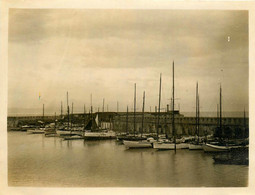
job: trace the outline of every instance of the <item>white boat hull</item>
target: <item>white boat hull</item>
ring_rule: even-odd
[[[70,134],[72,132],[70,131],[57,130],[56,133],[59,135]]]
[[[156,142],[154,143],[153,144],[153,148],[161,150],[174,150],[175,148],[175,144],[173,143],[166,143]],[[179,143],[181,144],[176,144],[176,149],[187,149],[189,148],[189,144],[185,143]]]
[[[74,131],[66,130],[57,130],[56,133],[61,136],[74,134],[79,135],[83,135],[83,131],[73,130]]]
[[[203,145],[199,144],[189,144],[189,150],[203,150]]]
[[[36,134],[44,134],[45,132],[45,130],[37,129],[33,130],[27,130],[27,133]]]
[[[124,140],[123,142],[127,149],[128,148],[152,148],[152,143],[148,142],[147,140],[141,141],[130,141]]]
[[[109,132],[85,132],[84,135],[84,139],[87,140],[95,140],[110,139],[115,139],[116,137],[116,133],[112,131],[107,131]]]
[[[203,144],[203,148],[204,152],[225,152],[230,150],[231,149],[227,146],[220,146],[209,144]]]

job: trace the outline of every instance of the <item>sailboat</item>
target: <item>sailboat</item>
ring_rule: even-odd
[[[64,140],[76,140],[83,139],[83,133],[82,129],[78,127],[78,128],[73,127],[73,104],[72,102],[72,107],[71,122],[71,127],[69,136],[67,133],[64,137]]]
[[[45,132],[44,116],[44,103],[43,106],[43,121],[38,121],[41,125],[41,127],[38,127],[34,129],[29,129],[28,128],[27,133],[32,134],[44,134]]]
[[[123,140],[123,142],[127,149],[128,148],[152,148],[152,144],[155,140],[152,138],[148,138],[145,140],[136,140],[132,141],[128,140]],[[145,96],[145,91],[143,94],[143,100],[142,117],[142,121],[141,136],[140,135],[141,139],[143,136],[143,132],[144,116],[144,112]]]
[[[117,135],[116,136],[116,140],[122,142],[128,135],[128,107],[127,105],[126,118],[126,132],[124,133],[120,133]]]
[[[199,121],[200,123],[199,118],[200,111],[199,108],[199,99],[198,88],[198,84],[197,82],[196,89],[196,131],[197,141],[193,143],[190,143],[189,145],[189,149],[192,150],[203,150],[202,144],[200,143],[199,142]]]
[[[57,125],[56,122],[57,124],[56,113],[55,111],[55,118],[54,123],[55,121],[54,128],[50,127],[50,128],[45,130],[45,137],[54,137],[58,136],[56,132]]]
[[[69,136],[77,135],[81,134],[77,132],[77,133],[72,132],[72,129],[70,127],[70,112],[68,98],[68,91],[67,93],[67,127],[65,126],[60,129],[56,130],[56,133],[59,134],[57,135],[62,137]]]
[[[134,123],[133,121],[134,126],[133,135],[128,133],[131,133],[128,130],[128,107],[127,107],[126,124],[126,135],[121,135],[117,136],[117,140],[123,142],[124,140],[127,141],[139,141],[148,139],[144,136],[136,136],[136,82],[134,85],[134,113],[133,111],[134,117],[133,115]]]
[[[84,134],[83,138],[86,140],[100,140],[115,139],[116,137],[116,133],[114,131],[100,128],[99,126],[98,113],[94,119],[93,115],[92,98],[92,94],[91,96],[91,110],[90,119],[84,129]]]
[[[93,116],[90,117],[92,117],[85,128],[84,134],[83,138],[86,140],[99,140],[114,139],[116,138],[116,134],[115,132],[111,130],[103,129],[99,128],[98,123],[97,124],[96,120],[98,117],[98,115],[97,115],[95,120]]]
[[[204,143],[202,147],[203,147],[204,152],[225,152],[230,151],[231,148],[236,148],[240,146],[232,145],[233,146],[226,144],[228,143],[221,143],[223,144],[217,143]],[[222,89],[220,84],[220,105],[219,128],[219,137],[221,141],[222,131]]]
[[[153,148],[160,150],[175,150],[176,152],[176,149],[188,149],[189,147],[188,143],[183,143],[182,140],[177,140],[176,137],[175,122],[174,115],[174,61],[173,63],[173,92],[172,97],[172,126],[173,136],[173,140],[158,140],[158,141],[153,143]],[[157,132],[158,134],[158,131]]]

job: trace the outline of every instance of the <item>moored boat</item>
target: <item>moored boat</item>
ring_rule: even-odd
[[[199,128],[200,119],[199,114],[200,116],[199,100],[198,87],[198,83],[197,81],[196,88],[196,136],[197,140],[189,144],[189,150],[203,150],[202,144],[200,139],[199,138],[200,129]]]
[[[34,134],[44,134],[45,132],[45,128],[38,128],[31,130],[27,130],[27,133]]]
[[[84,139],[87,140],[99,140],[114,139],[116,138],[116,133],[113,131],[103,130],[99,130],[97,131],[85,131],[84,135]]]
[[[204,143],[202,147],[205,153],[206,152],[226,152],[230,150],[230,147],[228,146],[222,146],[213,144],[205,143],[205,145]]]
[[[187,143],[180,143],[176,144],[172,142],[170,141],[167,142],[167,141],[163,142],[157,142],[153,143],[153,147],[154,149],[163,150],[175,150],[175,145],[176,145],[176,149],[189,149],[189,144]]]
[[[76,140],[83,139],[85,138],[81,135],[74,135],[70,136],[66,136],[65,135],[64,140]]]
[[[148,138],[147,140],[136,141],[132,141],[124,140],[123,142],[126,147],[126,148],[130,149],[133,148],[131,149],[140,148],[152,148],[153,141],[154,142],[156,141],[152,138]]]

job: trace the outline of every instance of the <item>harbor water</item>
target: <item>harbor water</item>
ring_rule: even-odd
[[[248,185],[248,166],[240,165],[228,165],[214,164],[211,154],[207,154],[201,151],[178,150],[176,154],[172,151],[158,151],[154,149],[133,149],[129,150],[114,140],[90,141],[77,140],[65,141],[57,137],[46,137],[40,134],[28,134],[25,132],[8,132],[8,182],[9,186],[24,186],[47,187],[203,187],[243,187]]]

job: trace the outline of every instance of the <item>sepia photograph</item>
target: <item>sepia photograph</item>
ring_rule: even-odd
[[[70,187],[75,188],[94,187],[154,188],[191,187],[248,187],[250,178],[249,169],[249,67],[249,10],[185,9],[104,9],[70,8],[66,9],[44,8],[9,8],[8,13],[7,125],[7,182],[9,187]]]

